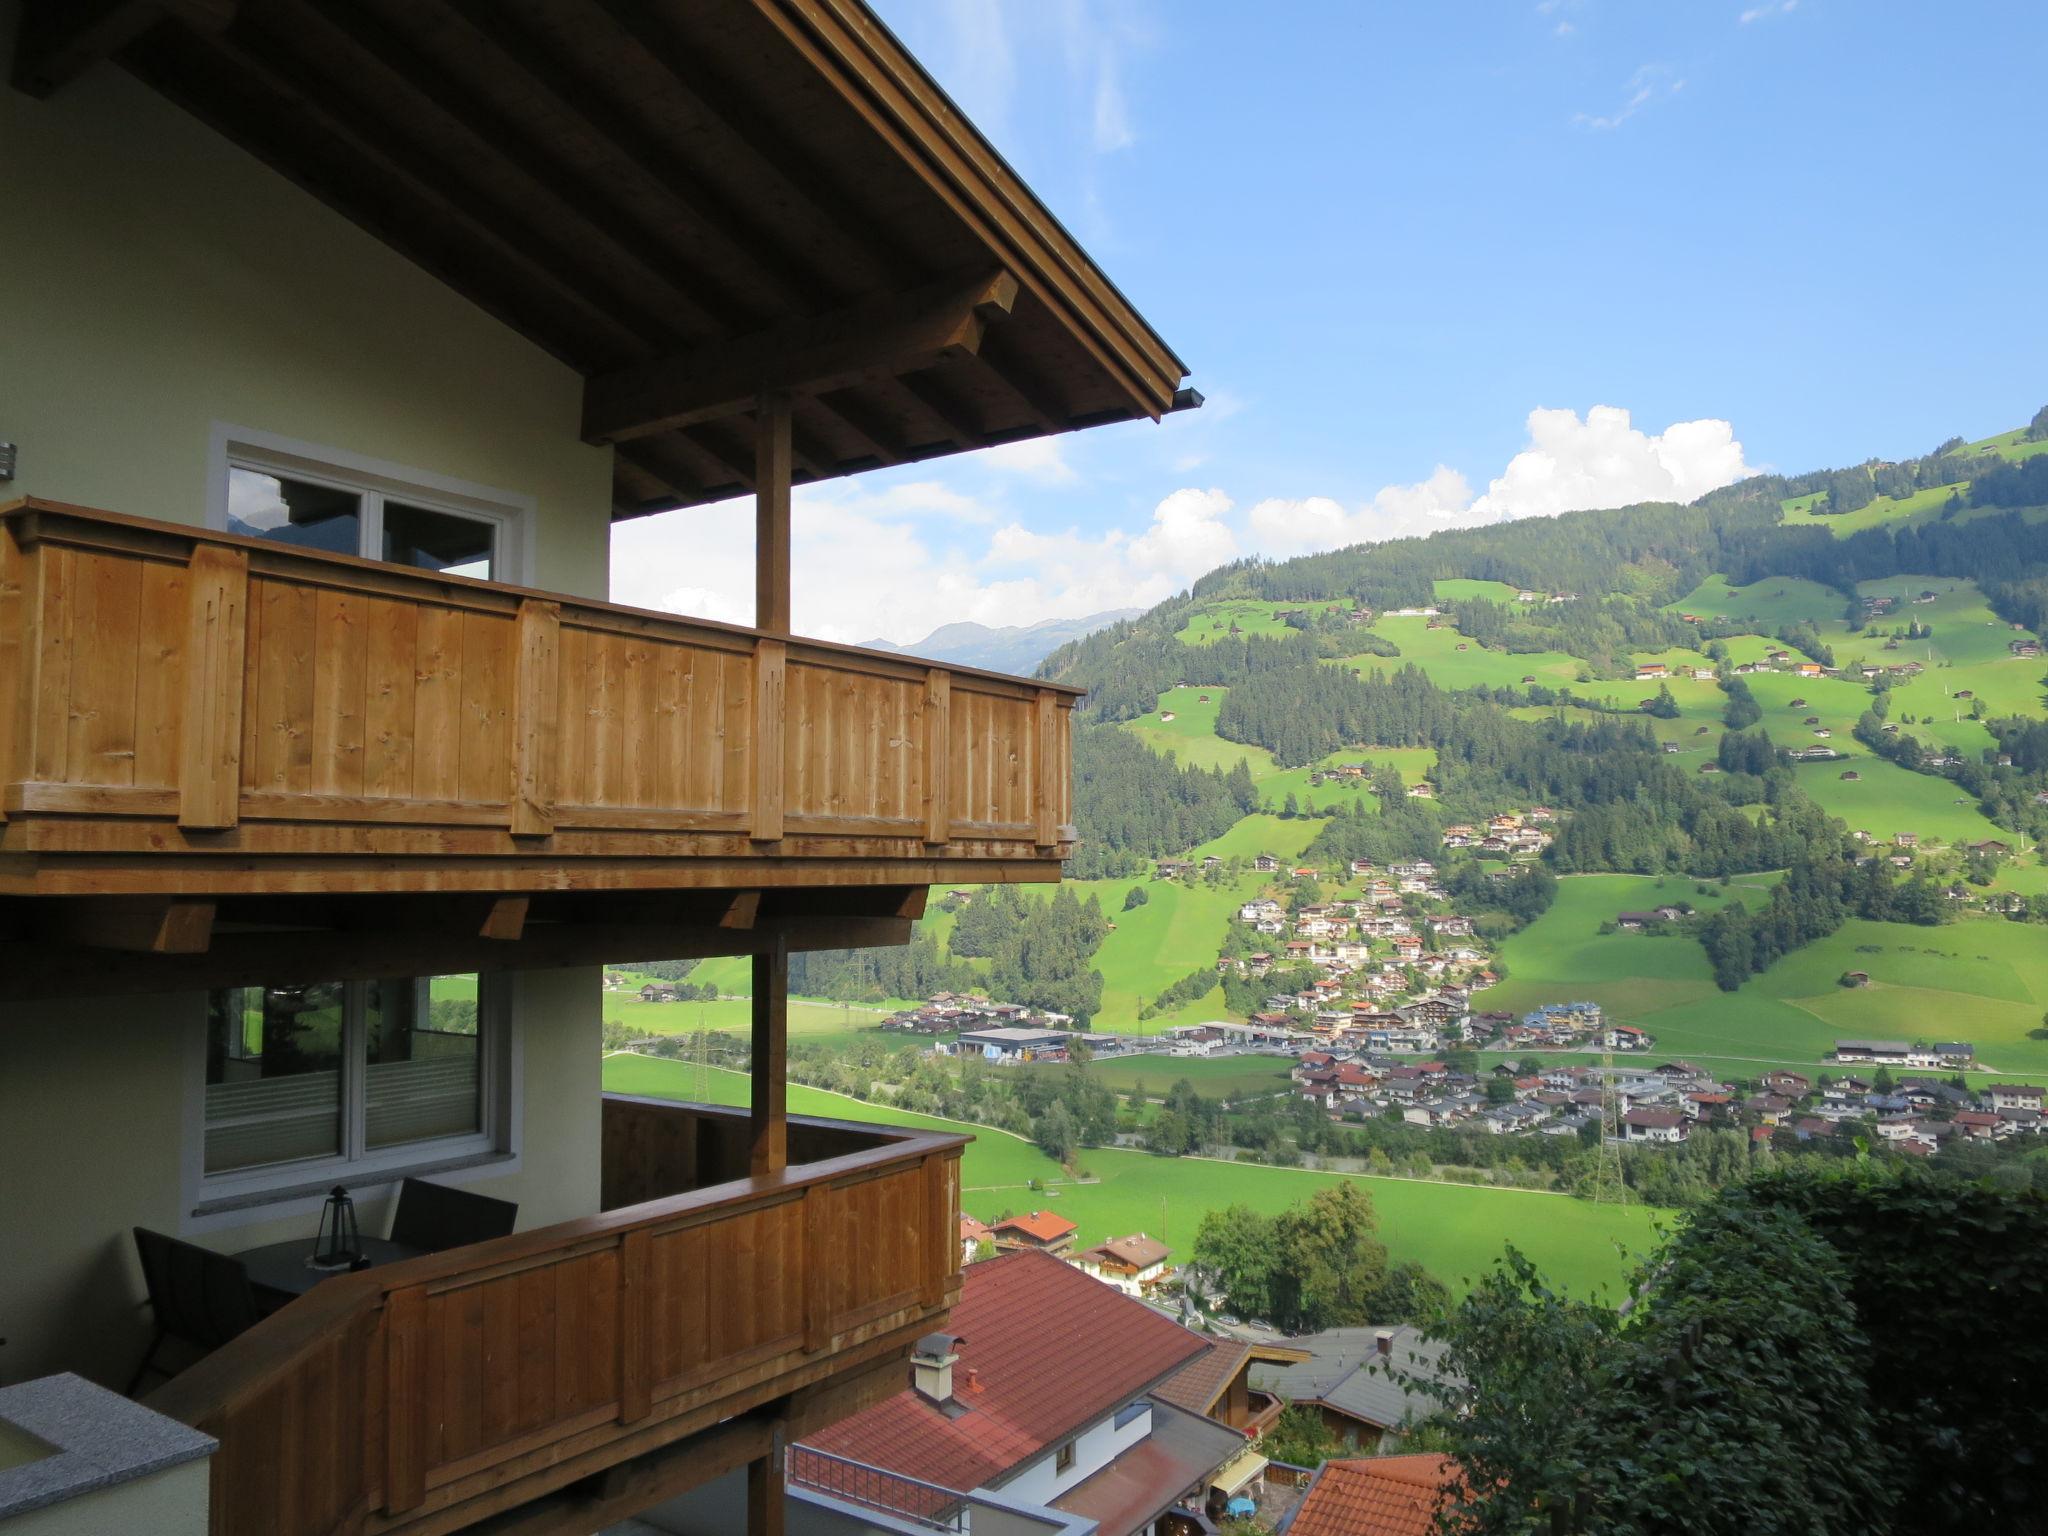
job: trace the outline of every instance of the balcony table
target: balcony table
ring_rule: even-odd
[[[315,1245],[312,1238],[295,1238],[249,1249],[234,1255],[244,1263],[251,1286],[259,1293],[259,1302],[274,1297],[265,1311],[308,1292],[324,1280],[351,1272],[347,1269],[315,1269],[306,1262]],[[379,1238],[366,1236],[359,1240],[360,1250],[372,1267],[420,1256],[425,1250]]]

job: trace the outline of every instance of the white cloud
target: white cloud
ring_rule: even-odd
[[[1528,416],[1529,443],[1469,508],[1474,520],[1493,521],[1658,500],[1688,502],[1751,472],[1729,421],[1706,419],[1675,423],[1654,436],[1634,427],[1627,409],[1595,405],[1582,419],[1570,409],[1535,409]]]
[[[1673,424],[1657,435],[1636,429],[1626,409],[1596,405],[1582,418],[1570,409],[1536,409],[1527,418],[1528,443],[1476,499],[1464,475],[1442,464],[1420,483],[1384,486],[1368,503],[1349,509],[1326,497],[1260,501],[1248,513],[1252,547],[1261,554],[1282,557],[1465,526],[1650,501],[1687,502],[1752,472],[1728,422],[1711,418]]]
[[[967,619],[998,627],[1157,603],[1244,552],[1286,556],[1469,525],[1655,500],[1686,502],[1752,472],[1728,421],[1701,418],[1645,433],[1622,408],[1595,405],[1582,416],[1569,408],[1530,411],[1525,445],[1477,496],[1462,473],[1441,463],[1422,481],[1385,486],[1364,504],[1346,505],[1326,496],[1260,499],[1242,513],[1225,489],[1184,486],[1159,499],[1142,528],[1027,527],[1005,504],[972,497],[934,479],[871,488],[857,480],[798,488],[794,501],[792,602],[798,631],[825,639],[915,641],[942,623]],[[628,521],[613,530],[612,593],[619,602],[739,623],[752,620],[753,518],[746,502]],[[1049,462],[1026,454],[1007,468],[1025,477],[1046,473]]]
[[[1429,477],[1414,484],[1385,486],[1366,504],[1349,510],[1327,497],[1313,496],[1295,500],[1267,499],[1254,505],[1248,516],[1255,548],[1264,555],[1287,556],[1413,534],[1423,534],[1464,521],[1473,494],[1463,474],[1439,464]]]
[[[1079,477],[1064,457],[1061,438],[1047,436],[1025,439],[987,449],[975,456],[977,464],[1025,479],[1035,484],[1056,486],[1074,483]]]
[[[1770,17],[1790,13],[1797,8],[1798,0],[1769,0],[1769,3],[1761,4],[1742,11],[1738,17],[1738,23],[1745,26]]]
[[[998,627],[1157,603],[1237,554],[1237,538],[1225,521],[1234,504],[1221,490],[1181,489],[1162,499],[1142,533],[1031,530],[1013,519],[1001,521],[969,547],[956,538],[961,527],[994,523],[996,510],[960,496],[972,514],[932,523],[919,515],[942,504],[921,482],[873,495],[842,485],[798,488],[792,510],[792,603],[797,631],[824,639],[915,641],[942,623],[967,619]],[[738,623],[752,622],[753,524],[746,502],[629,521],[613,530],[612,597],[622,603]]]
[[[1668,64],[1644,64],[1634,72],[1627,83],[1625,100],[1619,108],[1607,114],[1576,113],[1573,121],[1580,126],[1597,131],[1611,131],[1619,128],[1650,104],[1677,94],[1684,89],[1685,83]]]

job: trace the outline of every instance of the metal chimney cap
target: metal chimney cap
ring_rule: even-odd
[[[943,1359],[955,1354],[955,1346],[966,1341],[957,1336],[944,1332],[933,1332],[918,1339],[913,1348],[913,1358]]]

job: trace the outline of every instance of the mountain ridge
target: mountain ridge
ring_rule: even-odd
[[[1032,672],[1044,659],[1062,647],[1117,622],[1140,615],[1144,609],[1123,607],[1072,619],[1048,619],[1032,625],[993,627],[970,621],[957,621],[939,626],[921,640],[903,646],[880,638],[860,642],[865,648],[907,654],[1020,675]]]

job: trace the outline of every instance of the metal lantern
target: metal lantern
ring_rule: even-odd
[[[343,1186],[334,1186],[324,1203],[314,1251],[310,1263],[314,1268],[339,1269],[353,1267],[362,1254],[359,1233],[353,1202]]]

